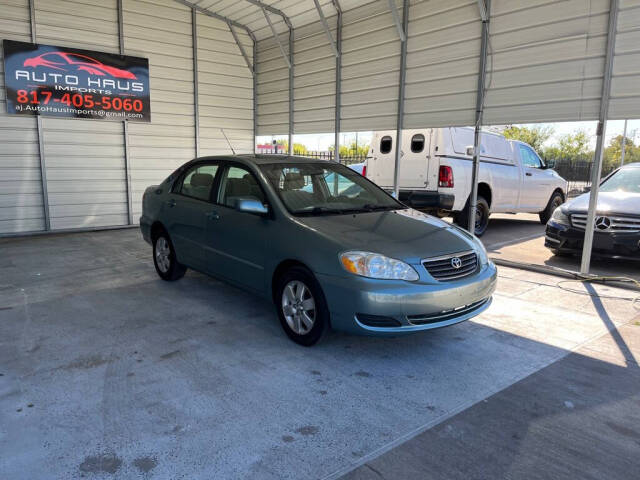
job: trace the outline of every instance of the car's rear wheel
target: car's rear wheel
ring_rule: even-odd
[[[167,233],[163,230],[154,238],[153,247],[153,257],[155,269],[160,277],[166,281],[174,281],[183,277],[186,271],[186,267],[179,263],[177,260],[174,247]]]
[[[545,209],[539,213],[540,222],[545,226],[557,208],[564,203],[564,199],[562,193],[555,191],[551,197]]]
[[[322,289],[312,273],[303,267],[295,266],[286,271],[278,280],[275,298],[280,322],[288,337],[298,344],[305,346],[311,346],[317,343],[329,329],[329,312]]]

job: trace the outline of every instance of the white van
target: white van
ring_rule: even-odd
[[[411,129],[403,130],[399,176],[399,200],[411,207],[443,216],[452,215],[457,223],[466,226],[468,215],[468,200],[471,192],[472,158],[468,153],[473,144],[474,130],[468,127],[449,127],[451,128]],[[554,211],[566,198],[567,182],[554,171],[549,169],[530,146],[522,142],[509,140],[498,134],[482,132],[481,137],[477,219],[476,224],[476,235],[482,235],[487,228],[490,213],[513,213],[522,212],[539,213],[541,222],[545,224]],[[367,163],[366,177],[386,190],[393,190],[393,184],[396,140],[396,131],[382,131],[374,133]]]

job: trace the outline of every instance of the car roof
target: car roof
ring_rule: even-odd
[[[234,155],[223,155],[199,157],[191,161],[193,162],[207,160],[239,161],[243,163],[250,163],[258,165],[269,164],[276,164],[280,163],[284,164],[307,163],[330,163],[329,160],[308,157],[287,155],[267,154],[238,154]]]
[[[635,162],[633,163],[625,164],[622,168],[640,168],[640,162]]]

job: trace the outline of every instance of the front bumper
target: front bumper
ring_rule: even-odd
[[[398,199],[403,203],[417,209],[440,209],[449,211],[453,209],[455,198],[454,194],[445,194],[434,191],[408,190],[400,190]]]
[[[608,233],[595,231],[594,235],[592,255],[613,258],[640,260],[640,233],[628,233],[624,232]],[[581,253],[583,248],[585,231],[566,225],[557,223],[552,220],[547,224],[545,236],[545,247],[563,253]]]
[[[357,334],[384,335],[395,335],[443,327],[467,320],[479,314],[488,308],[491,303],[491,297],[496,288],[497,276],[496,267],[491,262],[484,266],[475,274],[457,281],[445,282],[416,283],[394,280],[378,280],[355,276],[341,277],[317,274],[329,306],[332,328]],[[375,322],[376,318],[386,325]]]

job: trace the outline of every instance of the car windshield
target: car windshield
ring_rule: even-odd
[[[602,192],[617,192],[636,193],[640,193],[640,168],[625,168],[618,171],[610,177],[601,185],[600,190]]]
[[[318,215],[378,211],[407,208],[392,197],[357,173],[342,165],[325,162],[321,163],[270,164],[260,166],[288,210],[295,215]]]

